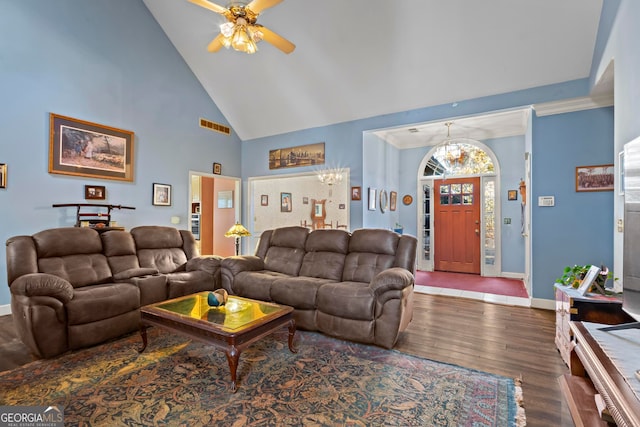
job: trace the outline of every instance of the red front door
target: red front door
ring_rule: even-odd
[[[434,218],[434,270],[441,271],[480,274],[480,178],[455,178],[435,181],[434,202],[435,209]]]

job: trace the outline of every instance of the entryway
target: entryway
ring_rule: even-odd
[[[519,279],[514,279],[498,277],[484,277],[472,274],[456,273],[434,271],[430,272],[417,270],[415,274],[415,292],[436,295],[453,296],[507,305],[530,306],[529,297],[523,281]]]

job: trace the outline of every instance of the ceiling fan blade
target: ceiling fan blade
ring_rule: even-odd
[[[282,51],[287,54],[291,53],[295,48],[296,46],[292,43],[286,39],[265,27],[259,25],[259,29],[262,34],[262,39],[273,45]]]
[[[225,15],[228,13],[228,9],[217,4],[209,2],[210,1],[204,0],[188,0],[191,2],[195,4],[219,14]]]
[[[212,53],[219,51],[223,46],[222,41],[224,37],[223,34],[220,34],[210,42],[207,48],[208,51]]]
[[[278,4],[284,0],[252,0],[246,7],[257,15],[261,13],[265,9],[272,7]]]

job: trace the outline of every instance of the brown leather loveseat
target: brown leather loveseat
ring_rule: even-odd
[[[93,345],[139,329],[140,318],[139,306],[195,292],[220,288],[219,258],[200,257],[194,238],[190,232],[169,227],[143,226],[128,231],[108,231],[101,234],[92,229],[71,227],[45,230],[30,236],[18,236],[7,239],[6,246],[8,284],[10,288],[13,321],[20,337],[36,356],[51,357],[67,351]]]
[[[360,229],[352,232],[323,229],[311,231],[304,227],[293,226],[269,230],[262,233],[254,256],[238,256],[226,258],[221,263],[222,286],[231,294],[293,306],[297,327],[308,330],[316,330],[335,337],[392,348],[401,332],[407,327],[412,318],[415,263],[417,241],[415,237],[380,229]]]

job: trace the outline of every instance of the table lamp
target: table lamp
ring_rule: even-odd
[[[240,250],[240,237],[250,236],[251,234],[243,225],[237,222],[225,233],[225,237],[235,237],[235,254],[239,256]]]

